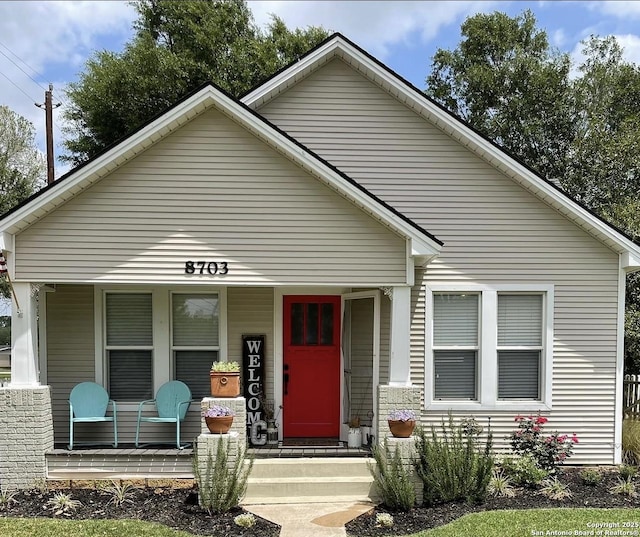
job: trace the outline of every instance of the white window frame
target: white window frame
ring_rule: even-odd
[[[127,285],[94,286],[94,324],[95,344],[94,349],[95,381],[100,384],[105,385],[108,364],[105,349],[106,325],[105,302],[105,295],[110,292],[127,293],[152,293],[153,333],[153,394],[166,382],[173,379],[174,372],[172,354],[172,346],[170,325],[171,321],[171,293],[217,293],[219,300],[219,361],[227,361],[227,286],[177,286]],[[118,410],[127,411],[137,411],[138,406],[137,402],[118,403]],[[198,404],[194,403],[191,410]]]
[[[185,289],[175,290],[170,291],[169,313],[170,317],[170,335],[169,339],[170,349],[171,380],[175,380],[175,369],[176,371],[175,354],[176,351],[217,351],[218,355],[218,361],[221,361],[221,332],[222,302],[220,291],[210,289],[206,291],[201,290],[197,291],[190,289]],[[218,303],[218,346],[205,346],[173,345],[173,339],[174,320],[173,317],[173,300],[176,295],[187,295],[216,296]]]
[[[552,409],[553,336],[554,316],[554,286],[550,284],[503,284],[487,285],[467,283],[430,283],[425,286],[426,293],[425,354],[425,390],[424,409],[438,411],[459,410],[463,411],[506,410],[520,412],[548,411]],[[434,360],[433,329],[434,293],[466,293],[480,293],[480,324],[477,372],[478,383],[477,390],[477,401],[435,400],[434,395]],[[541,294],[543,298],[543,315],[540,384],[540,400],[498,400],[498,380],[497,309],[498,293],[518,294]]]
[[[431,293],[432,306],[429,311],[434,312],[433,303],[433,298],[434,294],[445,295],[461,295],[465,294],[477,296],[478,306],[478,322],[476,335],[477,341],[476,345],[438,345],[432,344],[432,362],[433,372],[431,378],[434,382],[431,383],[434,401],[436,401],[435,397],[435,351],[475,351],[475,394],[476,398],[472,400],[463,400],[473,404],[479,402],[481,367],[481,356],[482,352],[481,343],[482,339],[481,335],[482,319],[482,293],[476,292],[470,292],[466,293],[460,292],[437,291]],[[455,402],[455,399],[438,399],[437,402],[444,403],[451,401]],[[430,320],[433,325],[433,313]]]

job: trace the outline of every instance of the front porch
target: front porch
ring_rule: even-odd
[[[194,479],[192,464],[193,451],[192,447],[180,449],[162,447],[136,448],[132,446],[115,448],[101,447],[69,450],[60,446],[45,452],[47,480],[60,480],[143,479]],[[248,456],[258,459],[281,459],[342,458],[350,459],[371,457],[371,450],[367,447],[349,447],[343,441],[337,447],[307,446],[284,446],[281,441],[277,447],[248,447]]]

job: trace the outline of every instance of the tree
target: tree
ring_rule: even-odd
[[[551,49],[545,32],[537,28],[534,15],[526,10],[522,15],[512,18],[501,12],[474,15],[465,20],[461,28],[462,40],[454,51],[440,49],[434,54],[431,73],[427,79],[427,94],[529,165],[545,177],[556,180],[565,176],[568,150],[574,138],[573,109],[569,74],[571,65],[569,56]]]
[[[33,125],[23,117],[11,110],[6,106],[0,106],[0,214],[3,214],[35,192],[37,188],[44,186],[46,167],[44,156],[37,148],[35,142],[35,131]],[[0,295],[9,299],[10,293],[8,284],[5,278],[0,278]]]
[[[45,183],[44,178],[46,167],[44,156],[37,148],[35,142],[35,131],[33,125],[23,117],[4,106],[0,106],[0,214],[3,214],[35,192],[38,187],[42,187]]]
[[[139,16],[134,23],[135,34],[121,53],[98,51],[88,60],[77,82],[69,84],[66,93],[71,104],[64,114],[68,139],[64,144],[69,153],[62,158],[78,165],[163,111],[190,91],[211,80],[236,98],[243,94],[326,38],[330,34],[322,28],[312,27],[302,30],[289,31],[281,19],[274,16],[265,33],[254,24],[251,13],[244,0],[205,0],[198,2],[181,2],[158,0],[138,0],[133,3]]]
[[[537,29],[534,16],[528,11],[513,19],[502,13],[469,17],[462,25],[463,40],[454,51],[438,50],[434,56],[431,75],[427,79],[427,92],[445,106],[548,178],[556,179],[566,192],[633,237],[637,242],[640,238],[640,158],[640,115],[637,105],[640,101],[640,70],[637,65],[624,61],[622,49],[614,37],[591,37],[582,43],[584,60],[577,68],[578,77],[569,77],[571,65],[568,56],[551,51],[544,31]],[[625,373],[640,373],[640,274],[632,274],[627,279],[625,341]]]

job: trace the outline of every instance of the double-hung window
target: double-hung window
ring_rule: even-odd
[[[185,294],[175,292],[172,296],[172,346],[174,370],[173,378],[183,381],[190,387],[193,397],[197,399],[210,395],[209,371],[213,362],[218,361],[220,348],[219,329],[219,296],[215,294],[193,293]]]
[[[109,293],[105,295],[106,323],[106,353],[108,382],[110,397],[117,401],[138,401],[151,398],[153,394],[153,342],[152,293]]]
[[[477,400],[477,383],[479,340],[479,294],[463,294],[443,293],[434,295],[434,312],[433,316],[434,328],[433,353],[434,357],[434,396],[436,400]]]
[[[543,296],[539,294],[510,294],[498,293],[497,349],[498,369],[498,400],[540,400],[541,366],[543,331]]]
[[[551,392],[553,305],[553,287],[548,285],[456,286],[452,290],[437,284],[428,290],[427,301],[432,322],[427,324],[428,353],[426,367],[425,403],[428,408],[441,409],[454,408],[465,409],[510,407],[532,411],[549,409],[551,405]]]

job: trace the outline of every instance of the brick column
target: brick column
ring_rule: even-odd
[[[227,468],[232,468],[236,461],[239,451],[247,448],[246,423],[246,401],[244,397],[230,398],[221,398],[205,397],[200,404],[202,412],[215,405],[224,406],[231,408],[236,413],[231,428],[228,434],[211,434],[203,417],[201,417],[201,433],[196,440],[197,468],[203,479],[207,479],[207,467],[209,456],[215,461],[217,451],[220,445],[225,449],[229,449],[229,457],[227,463]]]
[[[6,387],[0,388],[0,459],[0,490],[25,489],[37,486],[46,478],[46,462],[45,453],[54,447],[54,437],[50,390],[48,385],[30,388],[20,388]]]
[[[395,453],[396,446],[399,450],[401,457],[406,467],[410,470],[414,484],[418,506],[423,502],[423,485],[415,469],[413,462],[416,458],[416,440],[415,436],[408,438],[396,438],[391,435],[387,420],[389,413],[394,410],[406,409],[413,410],[418,418],[418,425],[421,412],[421,389],[417,386],[398,386],[380,385],[378,389],[378,443],[383,446],[386,440],[391,456]]]

